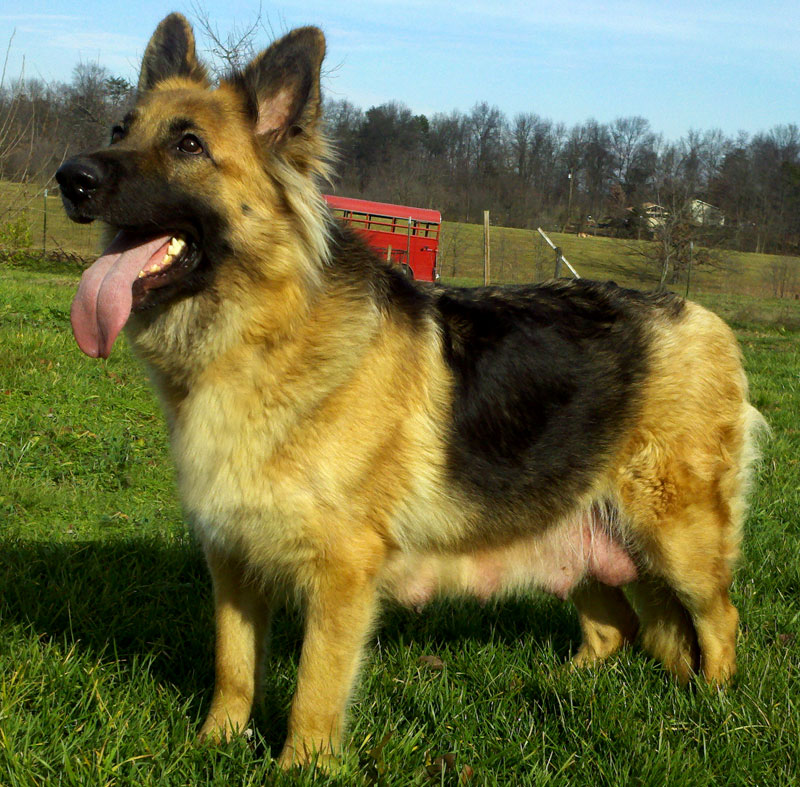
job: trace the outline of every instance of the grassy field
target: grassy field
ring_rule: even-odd
[[[211,591],[200,554],[181,519],[161,416],[143,375],[121,339],[108,362],[92,361],[81,355],[70,334],[68,312],[77,274],[38,271],[0,266],[0,670],[0,785],[150,785],[311,783],[311,774],[287,778],[275,772],[270,756],[281,744],[297,665],[301,623],[291,610],[277,617],[263,703],[256,714],[251,737],[220,748],[197,747],[192,739],[209,702],[213,671]],[[421,615],[390,608],[375,637],[353,707],[349,772],[338,779],[322,777],[316,783],[560,785],[796,785],[800,752],[800,558],[800,425],[800,314],[797,303],[711,296],[706,301],[732,321],[742,341],[754,399],[775,430],[766,448],[733,594],[741,613],[740,673],[733,688],[721,694],[701,684],[685,690],[672,685],[658,666],[634,648],[595,672],[571,672],[563,666],[578,642],[578,624],[571,607],[542,596],[486,608],[473,604],[438,604]]]
[[[44,246],[49,252],[68,258],[74,255],[89,260],[99,253],[101,228],[97,224],[79,225],[67,220],[58,195],[43,196],[40,190],[0,180],[0,248],[3,244],[3,225],[22,219],[28,228],[31,250],[38,254]],[[611,279],[630,286],[651,287],[653,280],[643,273],[642,252],[647,243],[602,237],[579,238],[575,235],[552,232],[550,237],[582,277],[604,280]],[[800,259],[719,250],[720,268],[694,271],[691,284],[691,293],[734,294],[769,296],[774,293],[774,281],[782,266],[788,265],[800,270]],[[491,281],[499,283],[540,281],[553,275],[555,258],[553,252],[535,231],[492,226],[490,235],[491,257]],[[483,283],[483,226],[444,221],[440,241],[439,267],[444,278],[466,285],[477,285]],[[800,275],[791,273],[791,294],[800,290]],[[677,292],[684,293],[687,281],[683,280],[674,285]]]
[[[551,239],[582,277],[601,280],[614,280],[623,285],[651,288],[657,280],[643,263],[643,253],[649,242],[592,236],[580,238],[573,234],[549,232]],[[731,251],[716,250],[718,265],[714,268],[699,268],[692,273],[690,293],[735,294],[770,296],[774,291],[774,280],[785,264],[800,269],[800,259]],[[490,231],[491,279],[501,283],[539,281],[554,275],[555,254],[535,231],[493,226]],[[443,222],[439,261],[442,275],[466,285],[483,284],[483,227],[478,225]],[[687,281],[683,277],[673,288],[684,295]],[[800,284],[800,275],[789,274],[795,290]],[[564,268],[562,275],[570,275]]]

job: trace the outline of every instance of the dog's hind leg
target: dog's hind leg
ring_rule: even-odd
[[[570,597],[577,609],[582,635],[582,643],[571,662],[577,666],[588,666],[603,661],[624,645],[632,643],[636,635],[638,624],[637,618],[621,589],[603,584],[595,580],[587,580],[577,587]]]
[[[363,533],[358,541],[330,550],[331,556],[321,560],[310,570],[314,573],[306,581],[305,632],[298,672],[297,687],[292,703],[287,740],[279,759],[282,768],[313,763],[325,768],[335,767],[344,729],[346,707],[359,669],[365,642],[371,632],[378,604],[377,579],[384,555],[384,548],[377,536],[371,539],[371,534]]]
[[[634,597],[639,603],[643,642],[683,682],[698,668],[694,640],[699,648],[699,667],[706,681],[723,684],[732,677],[736,669],[735,647],[738,627],[738,614],[729,598],[733,562],[737,556],[741,517],[743,510],[738,479],[741,475],[722,450],[720,460],[708,463],[713,469],[701,472],[686,462],[665,467],[658,477],[661,505],[652,506],[649,524],[638,529],[645,567],[643,580],[633,586]]]
[[[745,494],[749,485],[753,462],[757,452],[754,444],[759,432],[766,428],[764,420],[754,408],[744,403],[738,420],[718,431],[717,459],[701,490],[691,488],[679,520],[666,524],[673,534],[668,543],[662,541],[659,555],[663,575],[692,618],[700,651],[700,669],[704,678],[711,683],[726,684],[736,672],[736,642],[738,631],[739,615],[729,596],[734,564],[739,554],[739,545],[746,508]]]
[[[260,587],[253,583],[243,564],[227,557],[212,549],[206,549],[206,556],[214,587],[216,635],[215,658],[215,685],[211,707],[200,732],[200,738],[216,741],[229,739],[233,734],[244,731],[249,720],[254,700],[261,686],[266,632],[270,624],[272,604]]]
[[[679,682],[685,684],[697,670],[699,665],[699,653],[697,639],[691,617],[674,593],[665,583],[648,578],[643,578],[629,585],[628,589],[639,617],[640,625],[641,645],[651,655],[662,663],[666,669],[674,675]]]
[[[659,615],[663,626],[665,621],[675,624],[675,647],[686,653],[688,638],[686,623],[679,623],[680,614],[673,605],[680,604],[688,613],[694,626],[700,653],[700,669],[706,681],[725,684],[736,672],[735,646],[738,628],[738,613],[728,597],[732,574],[726,555],[727,549],[721,544],[719,520],[708,512],[704,515],[695,508],[691,513],[692,524],[684,523],[682,528],[673,524],[668,528],[674,534],[671,542],[663,545],[657,560],[659,574],[674,592],[675,600],[670,600],[665,596],[659,601],[669,613]],[[684,679],[682,671],[676,670],[679,678]],[[651,609],[655,606],[651,595]]]

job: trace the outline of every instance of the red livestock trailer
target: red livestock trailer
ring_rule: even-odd
[[[432,210],[329,195],[324,195],[325,199],[334,214],[362,233],[369,245],[385,258],[399,264],[408,275],[419,280],[431,282],[438,281],[437,259],[441,221],[441,212]]]

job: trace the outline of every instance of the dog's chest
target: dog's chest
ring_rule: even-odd
[[[262,549],[265,544],[272,545],[276,551],[286,551],[286,542],[300,538],[303,525],[315,507],[313,473],[303,472],[282,450],[291,436],[293,415],[275,403],[266,403],[255,396],[255,392],[244,394],[222,384],[194,390],[181,407],[174,420],[171,439],[181,498],[190,521],[202,539],[233,550],[251,553]]]

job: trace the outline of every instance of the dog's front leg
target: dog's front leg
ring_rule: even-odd
[[[346,706],[357,675],[365,642],[371,630],[377,607],[376,578],[384,557],[383,547],[379,543],[369,550],[362,541],[356,550],[352,548],[339,551],[323,564],[318,566],[307,595],[305,633],[298,673],[298,682],[291,709],[288,736],[279,761],[283,768],[315,762],[324,768],[333,765],[342,740]]]
[[[261,686],[265,636],[270,622],[272,605],[262,588],[255,585],[244,564],[225,555],[212,548],[206,548],[206,556],[214,586],[216,635],[215,660],[215,685],[211,708],[200,732],[200,738],[214,741],[227,740],[234,734],[245,731],[255,697]]]

